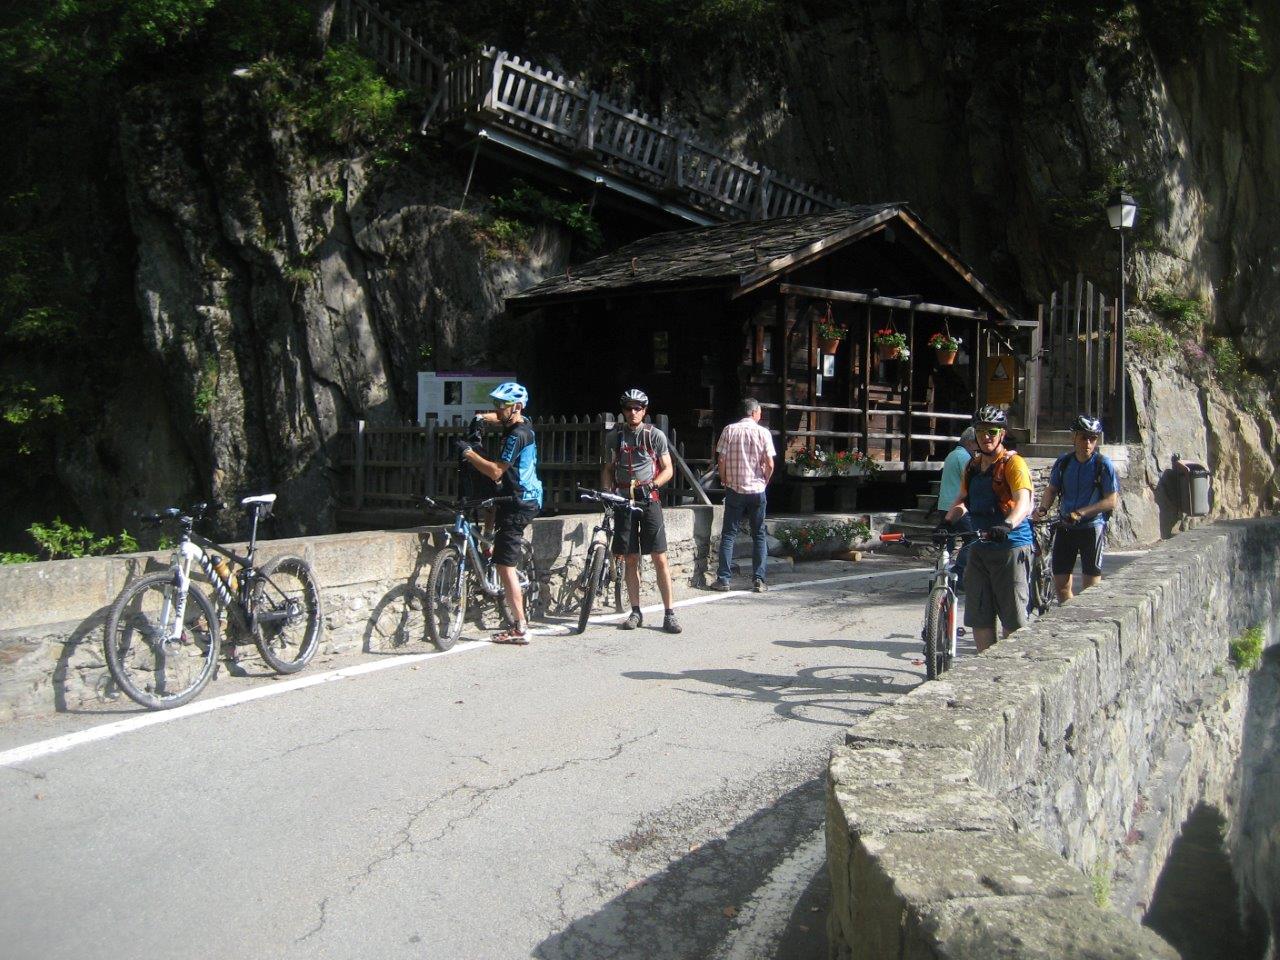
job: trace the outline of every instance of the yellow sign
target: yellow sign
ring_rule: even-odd
[[[985,403],[997,405],[1011,404],[1014,399],[1016,379],[1016,361],[1013,355],[993,355],[985,358],[985,378],[986,382]]]

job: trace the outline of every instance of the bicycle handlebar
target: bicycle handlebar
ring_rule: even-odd
[[[196,521],[207,515],[221,510],[221,505],[216,503],[200,502],[188,508],[172,507],[163,508],[159,511],[148,513],[135,512],[134,516],[142,523],[151,525],[160,524],[170,520],[181,519]]]
[[[428,508],[457,513],[464,513],[476,509],[481,509],[501,503],[513,502],[515,498],[508,495],[475,500],[461,500],[455,501],[439,500],[425,496],[418,498],[420,503]]]
[[[965,531],[953,531],[949,532],[937,531],[930,535],[934,544],[940,544],[953,539],[962,541],[973,540],[985,540],[990,539],[985,532]],[[882,533],[878,539],[883,543],[898,543],[909,546],[914,543],[905,533],[899,532]]]
[[[642,512],[644,508],[639,504],[629,498],[620,495],[598,490],[583,487],[579,485],[577,488],[580,500],[607,504],[617,507],[626,506],[633,512]]]

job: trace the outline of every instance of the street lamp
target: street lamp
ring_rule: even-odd
[[[1118,312],[1116,328],[1117,352],[1119,441],[1122,445],[1126,443],[1126,400],[1127,386],[1125,372],[1125,259],[1124,243],[1125,232],[1134,227],[1138,207],[1133,197],[1117,188],[1108,201],[1107,214],[1110,227],[1119,232],[1120,240],[1119,284]]]

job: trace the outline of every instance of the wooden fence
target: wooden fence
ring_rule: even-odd
[[[838,199],[700,139],[688,128],[665,124],[644,113],[627,108],[553,72],[491,47],[447,64],[432,54],[417,36],[366,0],[342,0],[339,32],[407,86],[420,89],[429,103],[423,124],[477,117],[557,158],[590,167],[718,220],[763,219],[831,210],[843,205]]]
[[[1051,295],[1049,304],[1038,311],[1039,327],[1033,331],[1030,369],[1028,373],[1028,424],[1035,442],[1040,428],[1061,429],[1079,413],[1086,412],[1105,420],[1115,410],[1117,355],[1116,325],[1117,305],[1078,274],[1074,282],[1067,282]]]
[[[460,472],[452,444],[469,430],[468,424],[373,424],[360,421],[338,431],[336,456],[344,478],[341,509],[373,517],[380,513],[410,513],[416,511],[421,496],[458,499]],[[537,435],[539,476],[544,486],[544,510],[563,511],[581,508],[575,491],[578,485],[597,488],[606,454],[606,439],[615,422],[611,414],[593,416],[555,417],[529,420]],[[664,501],[669,505],[706,500],[687,472],[677,469],[675,480],[664,488]],[[484,433],[483,455],[497,460],[499,433],[491,428]],[[660,417],[657,426],[669,435],[675,456],[683,458],[683,447],[667,428],[666,417]]]

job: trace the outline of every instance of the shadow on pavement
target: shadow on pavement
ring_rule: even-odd
[[[739,823],[723,838],[697,848],[635,885],[592,914],[576,920],[537,946],[532,954],[540,960],[696,960],[712,956],[717,945],[734,931],[737,914],[776,865],[790,852],[822,825],[824,813],[824,775],[807,781]],[[806,907],[806,914],[825,924],[825,913],[810,913]],[[809,960],[807,956],[791,952],[788,957]],[[825,947],[812,960],[825,956]]]

